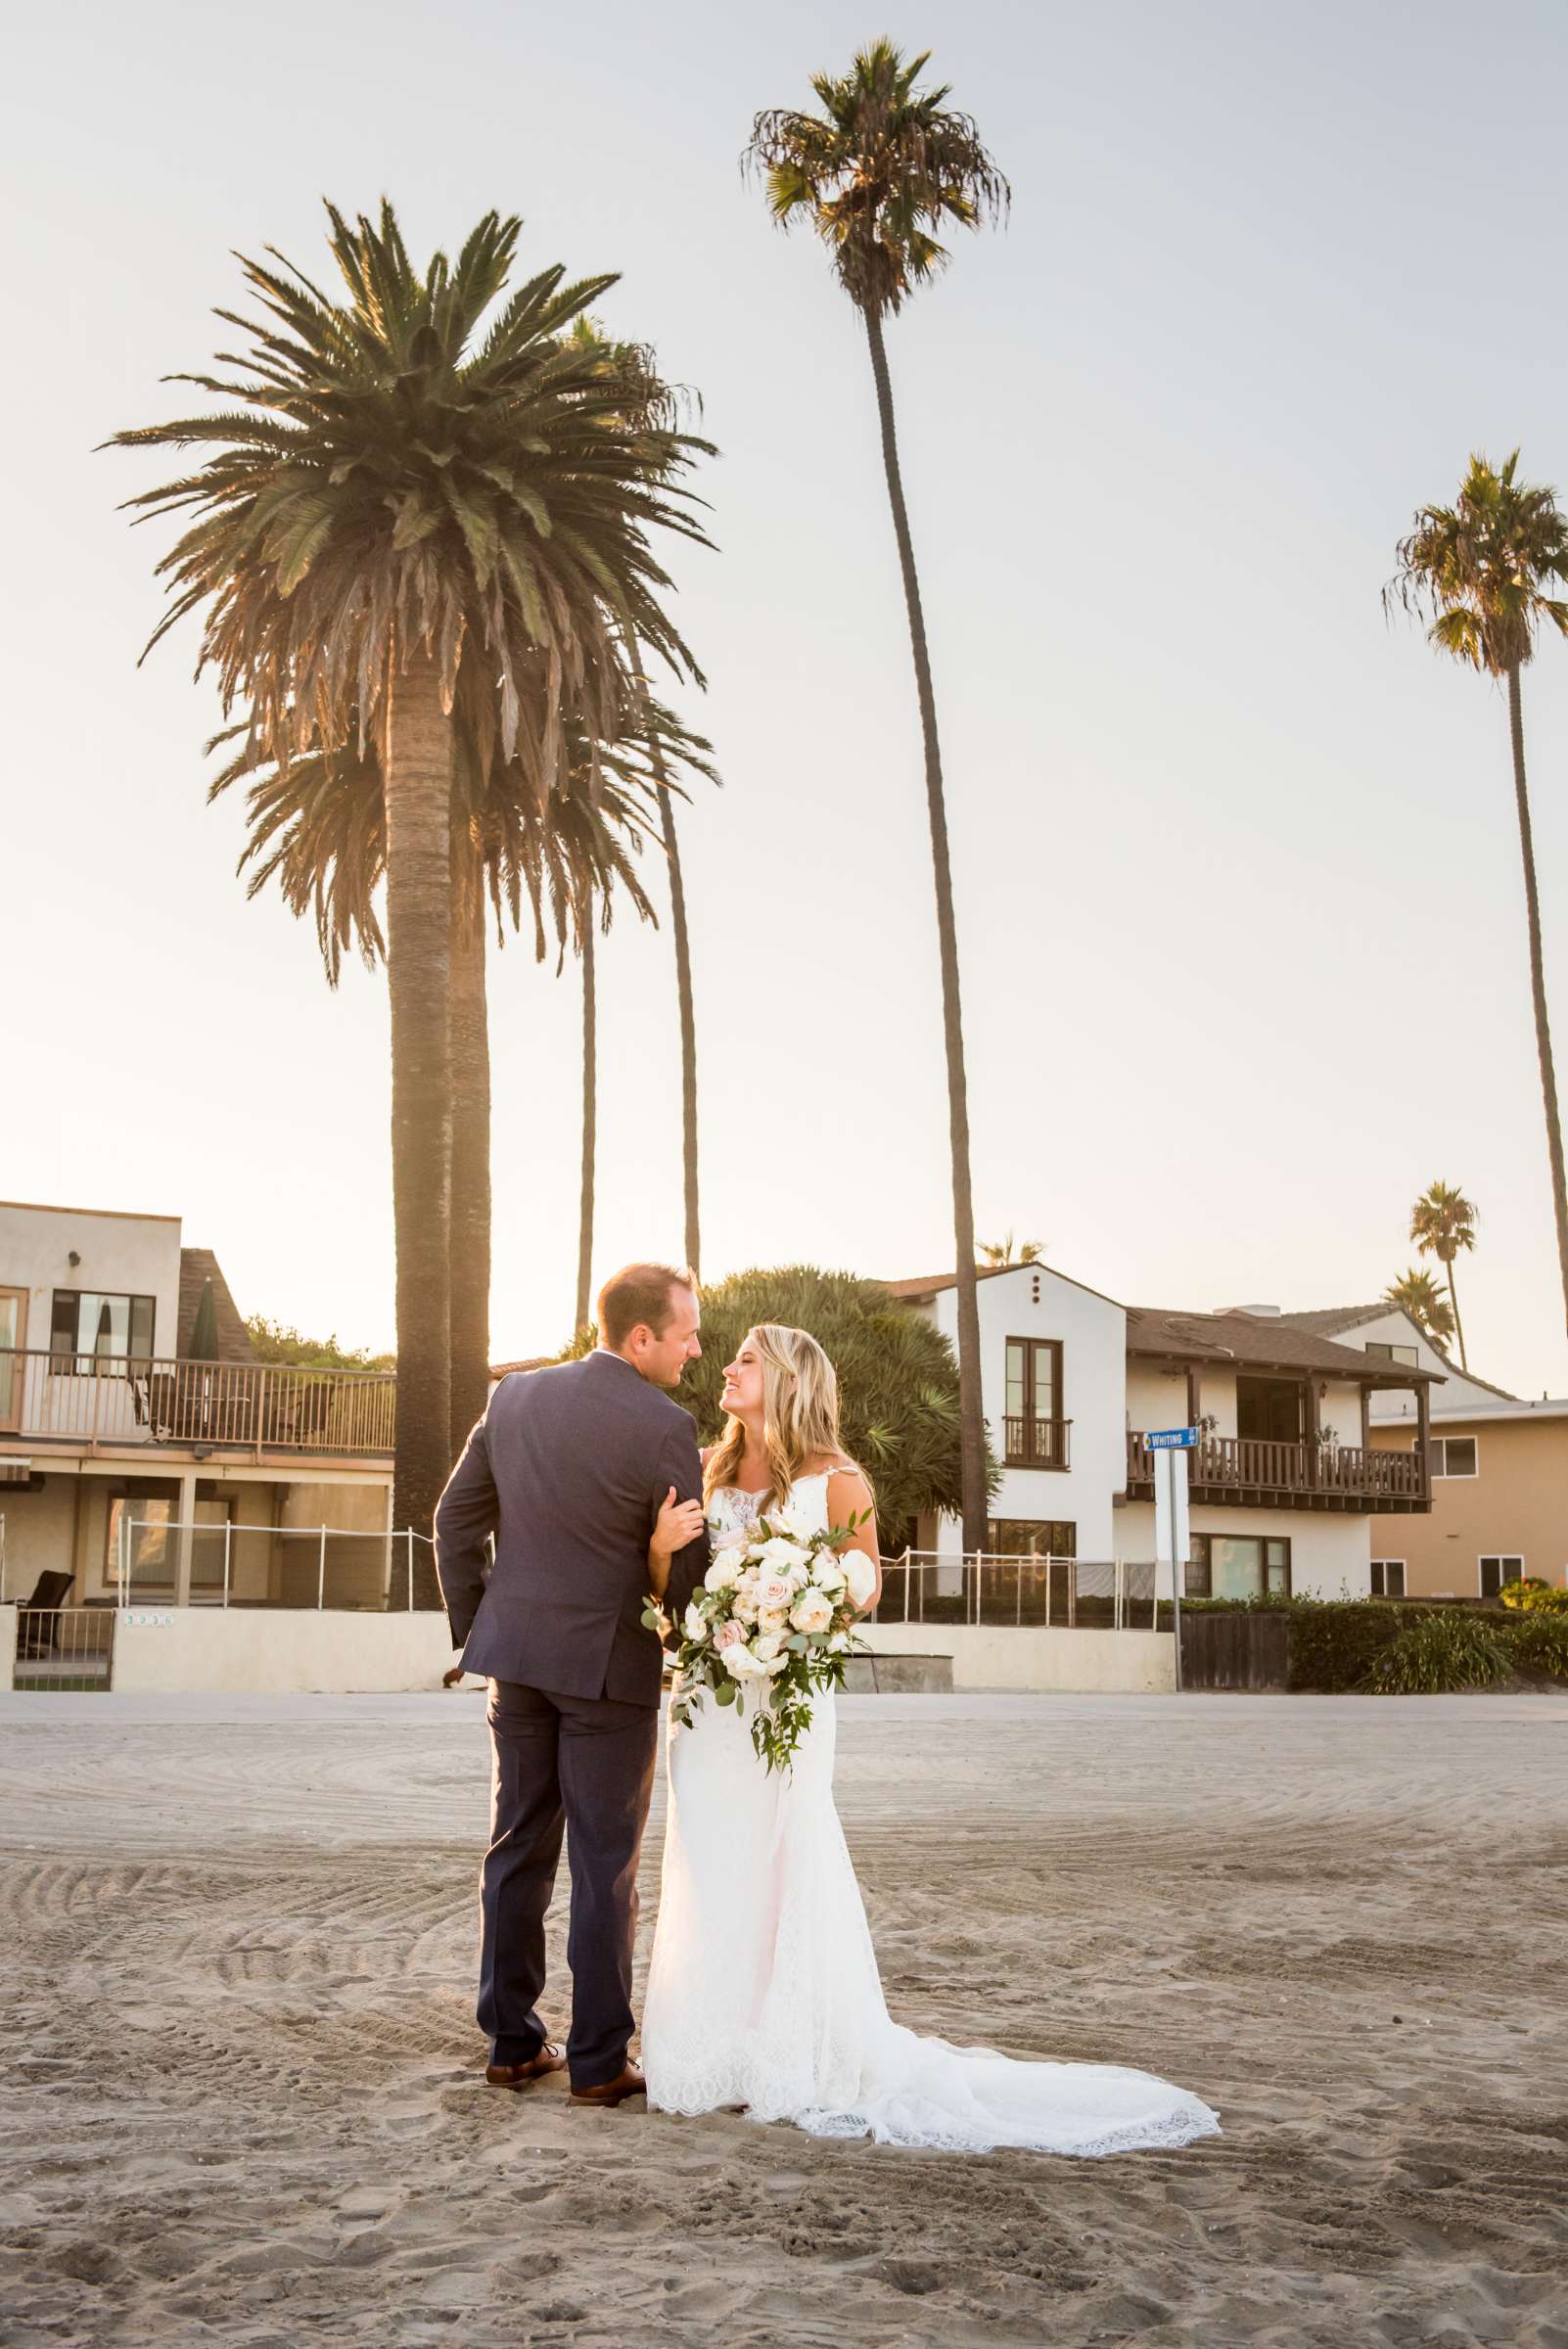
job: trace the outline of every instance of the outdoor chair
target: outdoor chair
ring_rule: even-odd
[[[53,1570],[40,1573],[31,1595],[19,1608],[18,1654],[24,1657],[38,1657],[55,1650],[57,1643],[52,1617],[57,1617],[74,1577],[69,1573]]]

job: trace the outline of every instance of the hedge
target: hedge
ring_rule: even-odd
[[[1276,1595],[1245,1600],[1183,1600],[1183,1613],[1239,1612],[1285,1613],[1289,1618],[1287,1684],[1291,1690],[1333,1693],[1475,1687],[1492,1683],[1512,1672],[1568,1679],[1568,1616],[1550,1611],[1497,1612],[1371,1600],[1328,1601]],[[1161,1627],[1170,1626],[1169,1602],[1161,1602]]]

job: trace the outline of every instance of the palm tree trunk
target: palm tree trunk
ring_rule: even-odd
[[[385,770],[397,1375],[398,1382],[392,1522],[427,1537],[449,1464],[449,1237],[451,1131],[451,1062],[448,1027],[452,720],[442,708],[438,664],[424,647],[415,647],[402,667],[394,653],[391,670]],[[430,1606],[438,1602],[432,1551],[416,1549],[416,1598]]]
[[[668,787],[661,738],[651,716],[650,701],[636,638],[631,634],[628,645],[631,668],[635,676],[661,811],[663,838],[669,877],[672,933],[676,969],[681,1064],[684,1223],[685,1264],[695,1277],[700,1271],[700,1233],[695,1019],[688,926],[672,797]]]
[[[1451,1307],[1462,1368],[1467,1370],[1467,1359],[1461,1321],[1457,1302],[1454,1275],[1454,1261],[1451,1256],[1446,1265]]]
[[[596,986],[592,893],[584,892],[586,901],[580,913],[581,930],[580,952],[582,979],[582,1139],[579,1235],[575,1328],[578,1333],[588,1324],[593,1242],[596,1134]]]
[[[452,1064],[452,1135],[449,1318],[450,1338],[450,1385],[449,1456],[455,1460],[474,1423],[484,1413],[489,1391],[490,1185],[490,1077],[487,1030],[485,908],[482,874],[476,868],[452,892],[449,1016]]]
[[[1532,997],[1546,1128],[1558,1255],[1565,1314],[1568,1320],[1568,1186],[1565,1182],[1564,1156],[1546,1002],[1539,900],[1523,746],[1522,702],[1518,664],[1508,670],[1508,698],[1512,760],[1525,887]]]
[[[864,312],[877,396],[883,455],[908,617],[922,728],[936,893],[948,1093],[956,1267],[960,1404],[962,1542],[965,1552],[982,1552],[986,1542],[986,1451],[972,1198],[966,1073],[962,1031],[959,971],[944,787],[934,695],[918,579],[899,460],[891,387],[880,314],[868,307]]]

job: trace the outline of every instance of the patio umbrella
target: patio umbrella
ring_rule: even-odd
[[[212,1279],[208,1275],[205,1280],[188,1347],[188,1359],[209,1363],[217,1359],[219,1343]]]

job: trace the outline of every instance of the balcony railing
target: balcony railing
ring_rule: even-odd
[[[392,1453],[394,1439],[395,1380],[393,1373],[308,1369],[290,1365],[116,1358],[0,1349],[0,1438],[31,1445],[115,1449],[129,1445],[248,1451],[258,1457],[274,1451],[366,1456]]]
[[[1073,1421],[1033,1416],[1009,1416],[1004,1419],[1004,1456],[1006,1465],[1065,1470],[1070,1464],[1070,1433]]]
[[[1424,1461],[1417,1452],[1345,1447],[1309,1448],[1305,1443],[1255,1439],[1207,1437],[1188,1452],[1189,1490],[1205,1489],[1225,1493],[1248,1492],[1308,1497],[1317,1495],[1419,1503],[1429,1497]],[[1153,1485],[1153,1454],[1142,1433],[1128,1434],[1128,1485]]]

